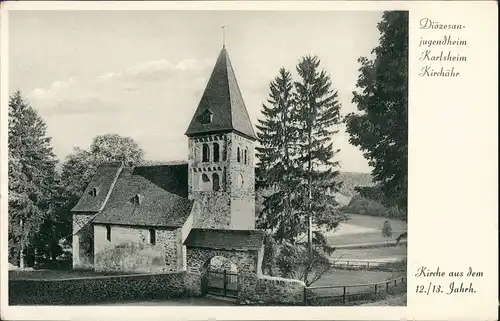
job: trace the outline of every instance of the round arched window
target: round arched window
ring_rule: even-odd
[[[212,185],[209,177],[207,174],[203,173],[200,177],[199,188],[199,190],[204,191],[209,191],[212,189]]]

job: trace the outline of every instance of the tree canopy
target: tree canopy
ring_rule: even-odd
[[[73,195],[80,196],[83,191],[95,173],[99,165],[105,162],[122,162],[127,166],[133,166],[143,162],[144,152],[132,138],[119,136],[115,134],[96,135],[91,144],[89,150],[85,150],[80,148],[75,148],[72,154],[68,155],[62,167],[62,171],[63,183],[66,189]]]
[[[407,172],[408,150],[408,12],[391,11],[383,14],[382,21],[377,25],[381,35],[379,45],[372,50],[373,60],[363,56],[358,60],[361,64],[357,85],[358,90],[354,92],[353,103],[357,105],[358,112],[347,115],[346,119],[347,131],[350,135],[350,143],[360,148],[373,168],[372,174],[374,179],[386,197],[389,206],[395,205],[406,211],[407,205]]]

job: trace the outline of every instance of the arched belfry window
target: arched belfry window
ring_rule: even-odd
[[[218,162],[220,158],[220,153],[219,155],[220,151],[219,145],[218,143],[214,143],[213,146],[213,160],[214,162]]]
[[[203,173],[200,177],[199,190],[202,191],[209,191],[213,188],[212,187],[209,176],[207,174]]]
[[[237,147],[237,162],[241,162],[241,152],[240,147]]]
[[[223,145],[224,143],[222,150],[222,160],[225,161],[227,160],[227,136],[224,136],[224,141]]]
[[[212,190],[217,191],[220,189],[219,175],[217,173],[213,173],[212,176]]]
[[[245,148],[244,153],[244,164],[247,164],[248,162],[248,149]]]
[[[202,162],[209,162],[210,156],[210,149],[208,145],[209,144],[203,144],[202,151]]]

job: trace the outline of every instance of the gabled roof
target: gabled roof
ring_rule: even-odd
[[[99,166],[96,173],[92,178],[78,202],[71,211],[74,212],[99,212],[104,206],[109,193],[112,188],[119,173],[122,168],[122,163],[117,162],[115,163],[104,163]],[[92,191],[96,188],[97,195],[93,196]]]
[[[108,201],[101,213],[96,216],[93,222],[100,224],[113,224],[160,227],[181,227],[191,213],[193,202],[182,196],[183,193],[187,195],[187,173],[183,169],[185,165],[174,165],[172,169],[168,166],[154,166],[150,168],[140,167],[133,169],[126,168],[122,170]],[[140,198],[140,205],[132,201],[138,194]],[[175,181],[176,173],[180,176],[186,176],[186,178],[179,177]]]
[[[139,166],[134,168],[133,175],[137,175],[142,176],[166,191],[175,194],[184,198],[188,197],[188,163],[183,163],[181,164],[158,165],[150,166]]]
[[[264,231],[260,230],[228,230],[222,229],[218,230],[214,229],[192,229],[189,234],[184,243],[188,247],[197,247],[215,249],[244,250],[260,250],[263,244],[264,238]]]
[[[186,132],[187,136],[220,132],[226,132],[235,131],[251,139],[256,139],[254,131],[237,82],[227,51],[223,48],[220,53],[210,78],[197,109]],[[212,115],[212,121],[208,123],[201,119],[208,109]]]

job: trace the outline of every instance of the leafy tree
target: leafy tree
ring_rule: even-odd
[[[72,196],[77,197],[73,204],[74,206],[76,201],[95,174],[99,165],[105,162],[122,161],[127,166],[137,165],[143,161],[144,152],[132,138],[120,136],[116,134],[106,134],[97,136],[93,139],[89,151],[78,148],[75,148],[73,153],[67,157],[62,167],[62,183]]]
[[[387,220],[385,220],[382,229],[382,236],[387,237],[392,237],[392,228],[390,222]]]
[[[297,94],[297,104],[296,113],[299,138],[298,149],[299,155],[296,161],[301,172],[302,184],[297,188],[300,194],[301,214],[308,218],[308,237],[309,253],[312,257],[313,247],[312,223],[321,228],[332,229],[338,225],[338,211],[334,193],[339,191],[340,183],[333,180],[338,174],[338,161],[332,160],[339,150],[334,148],[332,138],[339,130],[335,127],[340,124],[340,105],[337,92],[332,89],[330,76],[325,71],[320,69],[320,59],[316,56],[307,56],[302,58],[297,66],[297,70],[300,80],[295,83]],[[321,237],[321,231],[316,231],[315,235]]]
[[[301,246],[297,246],[288,242],[284,242],[276,259],[279,270],[283,277],[295,279],[299,280],[303,280],[306,286],[310,286],[321,278],[331,267],[330,261],[319,248],[314,248],[312,255],[308,255],[307,247]]]
[[[358,92],[353,92],[353,101],[357,106],[359,113],[351,113],[346,118],[347,131],[350,135],[350,143],[361,148],[373,169],[372,174],[375,182],[379,184],[389,206],[394,205],[406,211],[407,205],[407,166],[408,144],[408,73],[408,12],[400,12],[395,11],[384,13],[378,28],[381,34],[379,46],[373,49],[374,58],[370,60],[366,56],[358,59],[361,64],[359,77],[357,82]]]
[[[55,168],[56,160],[52,150],[51,140],[46,134],[46,125],[43,120],[22,96],[19,90],[10,97],[8,113],[9,117],[8,121],[9,173],[9,194],[8,198],[9,208],[9,260],[24,269],[25,259],[29,259],[29,266],[34,263],[34,255],[38,248],[39,240],[45,236],[45,231],[42,227],[51,211],[51,203],[57,178]]]
[[[133,166],[143,161],[144,151],[139,146],[136,141],[129,137],[125,137],[115,134],[106,134],[104,135],[100,135],[95,137],[90,147],[90,154],[94,156],[97,162],[122,161],[125,166]]]
[[[257,127],[260,146],[256,148],[259,161],[257,175],[257,187],[269,191],[268,195],[264,195],[263,207],[258,219],[259,227],[271,231],[273,239],[277,241],[286,240],[292,243],[300,233],[301,223],[298,216],[293,215],[294,201],[294,187],[300,182],[293,158],[296,153],[297,133],[294,117],[295,100],[293,90],[292,74],[282,67],[278,75],[270,84],[270,91],[267,103],[262,106],[263,119],[259,119]]]

